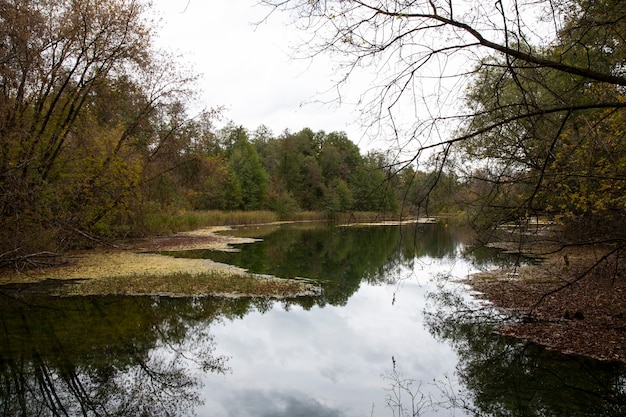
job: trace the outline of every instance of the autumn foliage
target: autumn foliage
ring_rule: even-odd
[[[276,137],[262,127],[253,133],[232,123],[221,129],[214,127],[221,114],[220,108],[191,113],[197,76],[172,56],[154,47],[154,23],[149,17],[149,4],[141,0],[49,0],[43,1],[9,0],[0,3],[0,265],[37,265],[65,248],[107,244],[110,239],[146,233],[150,215],[195,210],[246,210],[273,209],[285,215],[302,210],[334,212],[357,210],[398,211],[401,187],[385,187],[386,173],[378,163],[387,162],[384,155],[361,156],[357,147],[342,133],[313,132],[307,128],[297,133],[286,132]]]

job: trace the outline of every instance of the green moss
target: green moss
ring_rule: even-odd
[[[161,275],[137,274],[86,280],[73,286],[64,287],[64,295],[84,295],[99,294],[122,295],[160,295],[183,296],[220,295],[262,297],[286,297],[304,295],[309,295],[318,291],[313,285],[297,280],[281,279],[242,273],[232,273],[221,271],[208,271],[199,273],[177,272]]]

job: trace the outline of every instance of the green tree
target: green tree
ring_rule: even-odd
[[[159,171],[150,169],[164,153],[174,154],[178,145],[176,132],[181,128],[180,110],[190,95],[195,75],[182,71],[173,59],[152,48],[153,35],[148,4],[140,0],[126,1],[109,0],[43,1],[6,0],[0,3],[0,187],[0,243],[1,265],[27,259],[34,252],[59,248],[87,236],[91,241],[115,232],[122,219],[129,216],[140,188]]]
[[[226,131],[227,143],[231,144],[227,150],[229,165],[236,176],[241,188],[241,208],[247,210],[254,210],[266,208],[268,201],[268,176],[264,169],[258,154],[255,148],[249,140],[247,131],[242,126]]]
[[[214,209],[223,210],[228,210],[240,208],[242,201],[242,192],[240,183],[237,175],[228,163],[221,155],[197,155],[192,158],[183,166],[186,173],[185,177],[193,180],[180,189],[179,192],[185,192],[187,200],[192,210],[210,210]]]
[[[281,137],[278,155],[278,175],[282,184],[281,189],[290,194],[297,202],[300,208],[307,210],[315,210],[322,209],[322,202],[325,191],[322,171],[317,160],[317,155],[319,151],[319,142],[316,134],[310,129],[306,128],[295,134],[287,132]]]
[[[337,177],[329,181],[330,182],[326,188],[326,194],[324,204],[325,210],[332,212],[344,212],[353,210],[354,206],[354,199],[351,191],[347,183],[343,180]]]
[[[554,216],[587,233],[586,237],[579,233],[575,238],[587,240],[601,240],[607,237],[604,223],[613,223],[624,215],[620,191],[624,186],[624,145],[623,134],[625,110],[620,106],[626,101],[621,89],[592,83],[581,77],[573,77],[550,69],[530,67],[511,72],[503,59],[493,59],[481,68],[467,95],[468,106],[475,115],[460,134],[472,136],[461,143],[462,159],[473,161],[468,176],[473,183],[483,182],[483,186],[473,189],[481,190],[471,202],[476,208],[475,223],[491,226],[536,214]],[[562,45],[548,49],[545,53],[561,54]],[[568,54],[563,54],[564,59],[571,59]]]
[[[396,192],[393,181],[390,181],[390,177],[389,172],[384,169],[389,166],[387,158],[384,154],[377,152],[370,152],[366,156],[362,165],[360,165],[353,175],[355,206],[356,210],[371,211],[377,211],[391,213],[397,212],[399,206]]]
[[[362,163],[362,158],[358,147],[352,142],[348,138],[345,132],[333,132],[323,137],[318,158],[319,164],[322,169],[324,177],[328,180],[339,178],[349,183],[350,177]]]
[[[402,205],[402,213],[415,213],[418,215],[426,215],[448,213],[458,210],[457,203],[457,198],[460,187],[460,183],[454,172],[445,171],[435,168],[430,171],[416,171],[411,167],[407,167],[399,174],[400,178],[400,185],[397,189],[399,194],[398,198]]]

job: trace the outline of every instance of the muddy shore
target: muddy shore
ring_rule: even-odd
[[[542,263],[505,271],[495,271],[474,275],[467,282],[480,296],[494,305],[511,313],[516,319],[499,327],[499,333],[542,345],[560,352],[585,356],[607,361],[615,361],[626,363],[626,285],[623,272],[613,257],[604,258],[607,253],[606,248],[569,248],[546,256]]]
[[[199,249],[232,250],[234,244],[255,242],[253,239],[238,238],[218,233],[228,231],[229,227],[213,227],[172,235],[134,241],[112,249],[83,251],[68,255],[65,262],[59,266],[24,272],[9,272],[0,276],[0,289],[13,295],[45,294],[66,296],[71,295],[112,295],[207,296],[288,298],[319,295],[322,289],[309,282],[296,279],[283,279],[271,276],[252,274],[241,268],[204,259],[182,259],[160,254],[157,252]]]

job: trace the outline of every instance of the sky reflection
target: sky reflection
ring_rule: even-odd
[[[403,373],[427,383],[453,372],[457,359],[455,352],[444,343],[434,340],[424,326],[423,313],[426,294],[435,289],[434,285],[410,271],[397,271],[410,278],[397,285],[373,285],[362,283],[357,293],[352,296],[345,307],[329,306],[313,307],[309,312],[295,305],[287,312],[278,304],[267,313],[251,313],[240,320],[228,321],[212,329],[217,348],[216,354],[230,356],[229,365],[233,373],[223,377],[210,374],[206,380],[203,395],[207,400],[204,408],[198,410],[199,415],[279,415],[350,416],[392,415],[386,405],[388,383],[383,376],[395,368]]]

